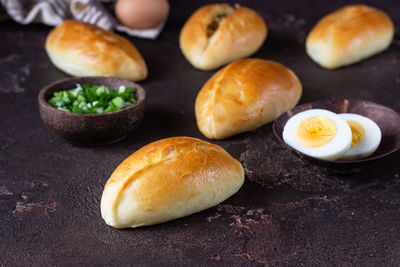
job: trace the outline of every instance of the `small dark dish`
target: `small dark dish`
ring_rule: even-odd
[[[376,160],[384,157],[396,151],[400,148],[400,115],[390,108],[369,101],[350,99],[328,99],[301,105],[294,108],[285,113],[275,120],[273,124],[273,130],[275,135],[284,147],[295,153],[301,158],[309,162],[318,166],[323,167],[336,172],[345,173],[357,172],[364,166]],[[382,133],[382,140],[377,150],[370,156],[363,159],[346,161],[332,160],[326,160],[313,157],[304,154],[292,148],[283,141],[282,135],[284,127],[289,118],[298,113],[306,110],[319,108],[328,110],[337,113],[353,113],[365,116],[376,122],[380,128]]]
[[[104,144],[116,142],[122,139],[139,124],[144,115],[146,94],[143,88],[139,85],[133,82],[118,78],[106,77],[85,77],[81,78],[69,78],[55,82],[43,88],[40,92],[38,98],[40,114],[43,121],[53,133],[62,138],[75,143],[91,145],[98,144]],[[107,113],[97,114],[77,114],[59,110],[49,105],[47,102],[54,92],[75,88],[77,83],[82,84],[104,85],[111,89],[118,89],[120,85],[136,88],[136,103],[120,110]]]

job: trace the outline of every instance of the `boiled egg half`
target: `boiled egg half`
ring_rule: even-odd
[[[364,158],[369,156],[375,152],[378,147],[380,143],[382,134],[380,128],[375,122],[368,118],[357,114],[344,113],[342,114],[338,114],[338,116],[346,121],[349,125],[351,129],[352,133],[352,142],[349,151],[344,154],[340,159],[346,160],[350,160]]]
[[[349,151],[352,143],[352,132],[350,127],[346,120],[334,113],[330,111],[322,109],[311,109],[297,114],[289,119],[286,124],[283,131],[283,138],[286,143],[295,149],[310,156],[328,160],[335,160],[340,158]]]

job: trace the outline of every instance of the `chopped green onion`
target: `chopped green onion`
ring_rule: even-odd
[[[126,88],[125,86],[121,85],[118,90],[119,93],[121,94],[125,92]]]
[[[112,101],[113,104],[119,109],[123,107],[123,102],[122,98],[118,96],[119,97],[114,98]]]
[[[76,84],[76,88],[70,90],[55,92],[53,96],[48,101],[49,104],[57,109],[69,112],[84,114],[92,114],[112,112],[126,107],[136,102],[136,88],[131,87],[119,86],[118,90],[111,90],[104,85],[98,86],[90,84],[83,84],[85,85]]]

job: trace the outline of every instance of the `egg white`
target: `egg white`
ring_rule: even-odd
[[[290,118],[285,125],[283,132],[283,138],[286,143],[295,149],[310,156],[328,160],[336,160],[343,156],[350,148],[352,141],[352,133],[350,127],[345,120],[334,113],[330,111],[322,109],[311,109],[297,114]],[[330,142],[322,146],[314,148],[305,147],[298,142],[296,133],[298,128],[302,121],[306,119],[319,116],[328,117],[336,126],[336,133]]]
[[[362,140],[355,146],[350,148],[348,152],[343,155],[340,159],[344,160],[348,160],[359,159],[367,157],[374,153],[380,144],[382,135],[379,126],[375,122],[368,118],[357,114],[346,113],[338,114],[338,116],[347,121],[354,121],[360,124],[365,130],[365,134]]]

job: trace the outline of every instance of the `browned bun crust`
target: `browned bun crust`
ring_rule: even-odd
[[[195,112],[199,129],[205,136],[211,139],[223,139],[239,133],[254,130],[262,125],[272,121],[283,113],[296,105],[300,98],[302,93],[302,86],[298,78],[290,69],[279,63],[271,61],[258,59],[243,59],[234,62],[220,70],[209,79],[198,94],[195,105]]]
[[[350,5],[339,9],[323,17],[310,32],[306,41],[306,49],[309,56],[316,62],[325,68],[332,69],[352,64],[385,50],[390,44],[394,35],[394,29],[393,24],[389,16],[385,13],[375,8],[364,5]]]
[[[45,44],[46,50],[51,60],[56,67],[69,74],[75,76],[110,76],[122,78],[134,81],[139,81],[145,79],[147,75],[147,67],[142,57],[134,45],[124,38],[116,34],[104,30],[94,25],[84,23],[75,21],[66,20],[51,31],[48,36]]]
[[[185,24],[180,34],[180,47],[187,60],[196,68],[204,70],[212,70],[229,63],[235,60],[249,56],[257,51],[263,43],[267,34],[267,27],[262,17],[252,9],[238,5],[234,8],[227,4],[212,4],[200,8],[191,16]]]
[[[154,142],[141,148],[122,162],[114,172],[106,184],[103,193],[101,203],[101,215],[108,225],[118,228],[135,227],[159,223],[192,214],[216,205],[236,193],[244,182],[244,171],[240,163],[234,159],[221,147],[194,138],[184,137],[173,137]]]

